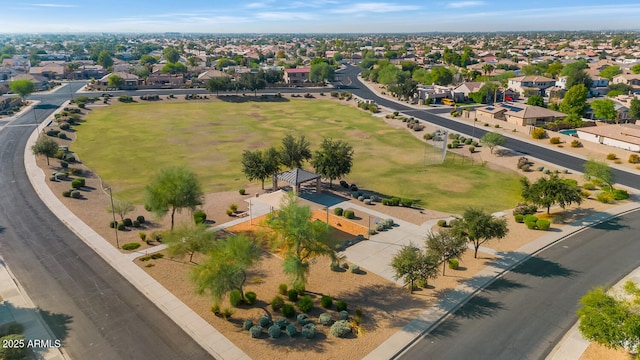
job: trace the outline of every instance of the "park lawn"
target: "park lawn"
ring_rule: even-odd
[[[356,183],[362,188],[389,195],[420,199],[426,207],[441,211],[459,213],[467,206],[480,206],[492,211],[513,207],[518,200],[518,176],[514,173],[498,172],[479,166],[449,164],[424,166],[424,143],[404,130],[391,128],[382,120],[351,106],[327,100],[311,100],[291,99],[290,101],[270,102],[263,101],[234,103],[225,101],[115,104],[93,110],[82,124],[76,127],[77,137],[71,148],[87,166],[97,172],[104,182],[113,187],[116,197],[141,204],[144,194],[144,186],[157,170],[164,167],[183,165],[193,170],[199,177],[206,192],[228,191],[245,187],[248,183],[241,169],[241,154],[246,149],[257,149],[280,144],[282,137],[288,132],[305,135],[315,152],[324,136],[345,140],[355,148],[354,165],[347,181]]]

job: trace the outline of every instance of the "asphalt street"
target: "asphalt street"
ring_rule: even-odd
[[[575,322],[579,299],[594,286],[611,286],[640,264],[640,240],[637,235],[640,230],[640,211],[636,211],[583,231],[541,252],[511,271],[474,297],[470,301],[402,355],[400,359],[543,359]]]
[[[36,194],[27,178],[23,163],[24,146],[35,121],[31,110],[15,121],[0,129],[0,252],[33,301],[41,310],[43,316],[58,339],[62,340],[65,351],[74,359],[207,359],[212,358],[181,329],[125,279],[98,256],[50,212]],[[63,88],[54,94],[32,96],[43,101],[35,111],[39,123],[64,101],[69,99],[71,93]],[[80,84],[74,83],[74,89],[79,88]]]

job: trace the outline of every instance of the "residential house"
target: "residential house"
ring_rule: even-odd
[[[542,76],[521,76],[508,79],[508,87],[522,96],[525,97],[538,94],[546,97],[545,90],[555,85],[555,80],[553,79]]]
[[[139,77],[136,75],[124,72],[113,72],[102,77],[98,82],[103,86],[109,86],[109,77],[114,76],[119,76],[124,80],[124,84],[121,88],[133,88],[137,87],[140,82]]]
[[[21,101],[22,100],[18,97],[12,97],[4,96],[0,95],[0,114],[4,113],[10,110],[15,106],[16,106],[20,105]]]
[[[65,78],[67,72],[66,61],[42,61],[38,66],[34,66],[29,69],[29,74],[43,76],[51,80]]]
[[[284,76],[284,82],[287,84],[298,84],[307,83],[311,80],[309,78],[310,72],[310,68],[303,67],[301,68],[285,69]]]
[[[640,152],[640,125],[632,124],[610,124],[598,126],[581,128],[576,129],[578,138],[583,140],[602,144],[636,152]]]
[[[566,114],[541,107],[511,102],[506,102],[502,103],[498,103],[476,109],[476,116],[479,120],[483,118],[502,120],[512,124],[523,126],[530,125],[534,126],[543,124],[565,118]]]
[[[231,77],[228,73],[218,70],[212,69],[201,73],[198,75],[198,79],[203,82],[204,82],[213,78],[227,77]]]
[[[179,86],[185,83],[184,74],[171,74],[155,73],[149,75],[145,81],[145,85],[153,85],[166,87],[170,87]]]
[[[592,81],[592,85],[589,89],[589,96],[596,96],[605,95],[608,91],[609,79],[605,78],[598,75],[591,75],[590,77]],[[568,76],[560,76],[556,82],[556,86],[561,89],[567,91],[567,82]],[[549,92],[549,90],[546,91]]]
[[[421,85],[416,88],[416,93],[418,100],[422,103],[428,103],[441,102],[445,98],[451,99],[455,101],[464,101],[464,94],[454,91],[456,90],[452,87],[436,85]]]
[[[12,77],[10,82],[18,80],[22,80],[26,79],[34,83],[36,91],[42,91],[50,89],[48,85],[49,79],[39,75],[23,74],[19,74],[17,75]]]
[[[613,84],[623,84],[631,86],[640,88],[640,74],[622,74],[615,76],[612,81]]]

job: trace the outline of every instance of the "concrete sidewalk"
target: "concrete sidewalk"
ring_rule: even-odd
[[[96,232],[63,205],[46,184],[45,174],[36,164],[35,158],[30,149],[37,139],[40,132],[47,124],[48,120],[42,123],[30,136],[25,147],[24,160],[25,169],[34,189],[45,204],[62,222],[99,255],[161,310],[216,359],[250,359],[245,353],[154,279],[134,263],[129,255],[121,253]]]
[[[4,261],[0,257],[0,296],[2,300],[0,307],[0,325],[16,322],[24,326],[24,336],[26,341],[44,341],[52,345],[45,347],[29,347],[35,354],[37,359],[54,360],[62,360],[69,359],[56,341],[59,341],[46,323],[41,315],[39,310],[31,300]]]

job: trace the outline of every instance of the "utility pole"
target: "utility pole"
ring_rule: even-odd
[[[115,218],[115,211],[111,187],[107,187],[105,190],[109,192],[111,204],[111,207],[113,219],[115,234],[116,246],[119,250],[118,228],[118,224]]]

